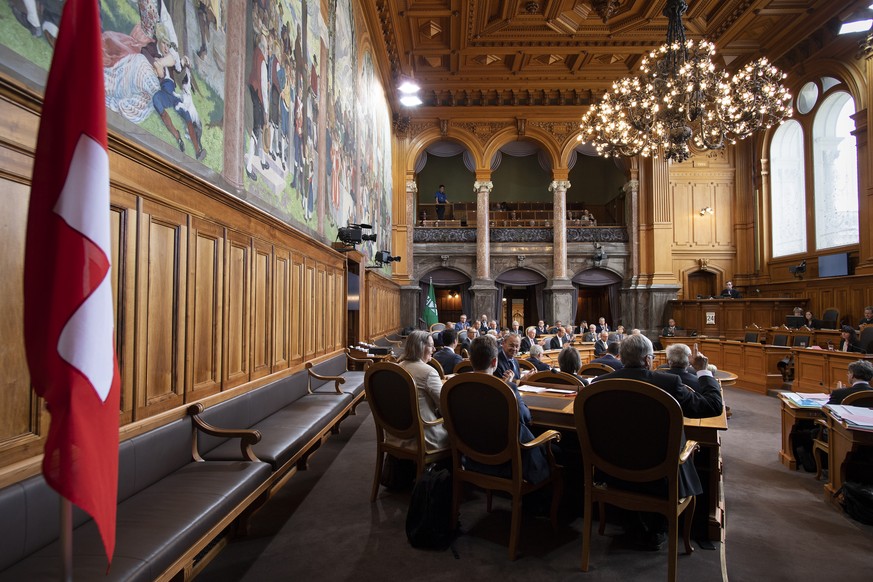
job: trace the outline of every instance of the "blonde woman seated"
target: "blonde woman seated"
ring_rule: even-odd
[[[413,378],[418,394],[419,411],[423,420],[432,421],[439,418],[438,407],[442,386],[442,382],[436,370],[427,363],[431,358],[434,352],[434,346],[433,339],[427,331],[415,330],[407,338],[404,353],[399,363]],[[449,447],[448,433],[442,424],[440,425],[425,427],[425,440],[428,449],[437,449]],[[404,446],[414,444],[410,442],[400,442],[387,434],[386,441],[396,445]]]

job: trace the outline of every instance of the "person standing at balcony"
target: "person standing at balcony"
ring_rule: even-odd
[[[438,189],[434,196],[436,205],[437,220],[444,220],[445,214],[446,205],[448,202],[447,195],[445,191],[445,185],[441,184]]]

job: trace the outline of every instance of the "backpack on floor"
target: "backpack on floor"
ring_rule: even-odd
[[[843,507],[847,515],[859,522],[869,525],[873,525],[873,485],[852,481],[847,481],[843,483],[842,492],[842,501]]]
[[[792,428],[791,435],[792,451],[799,467],[803,467],[806,472],[816,472],[816,462],[813,453],[813,439],[817,437],[819,428],[805,421],[800,421]]]
[[[443,550],[449,547],[455,535],[452,516],[452,477],[449,471],[432,464],[426,468],[421,477],[414,485],[406,520],[406,532],[408,540],[413,547]]]

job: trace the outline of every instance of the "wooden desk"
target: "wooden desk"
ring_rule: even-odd
[[[709,539],[720,540],[725,514],[722,468],[719,431],[727,430],[728,426],[725,409],[720,416],[701,419],[684,418],[686,437],[697,441],[701,447],[701,453],[694,459],[702,484],[707,489],[708,511],[707,526]],[[533,424],[545,428],[551,428],[575,432],[574,409],[575,395],[559,395],[522,393],[522,397],[531,411]]]
[[[829,409],[823,408],[823,412],[829,428],[828,481],[824,486],[825,498],[833,503],[836,503],[835,497],[836,493],[842,486],[844,478],[844,463],[848,453],[854,451],[861,446],[873,446],[873,432],[853,429],[848,427],[846,423],[835,417]]]
[[[795,373],[793,388],[794,392],[830,392],[830,386],[835,386],[838,381],[845,382],[848,364],[861,359],[873,362],[873,355],[866,355],[857,353],[809,349],[801,349],[793,348]]]
[[[695,329],[702,335],[732,339],[739,339],[744,336],[745,328],[754,323],[763,328],[780,325],[785,322],[785,316],[792,314],[794,306],[800,306],[805,309],[808,299],[802,298],[741,298],[730,299],[670,300],[667,305],[665,320],[671,317],[687,330]]]
[[[779,398],[781,402],[781,430],[782,434],[781,443],[781,448],[779,452],[779,459],[782,464],[793,470],[797,470],[797,461],[793,454],[793,449],[791,435],[793,427],[801,420],[814,420],[823,416],[822,408],[816,407],[801,407],[794,402],[784,397],[780,394]]]

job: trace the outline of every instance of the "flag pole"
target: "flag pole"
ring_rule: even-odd
[[[73,576],[72,532],[72,504],[70,500],[65,497],[61,496],[60,513],[60,538],[62,558],[62,573],[61,580],[64,582],[73,582]]]

